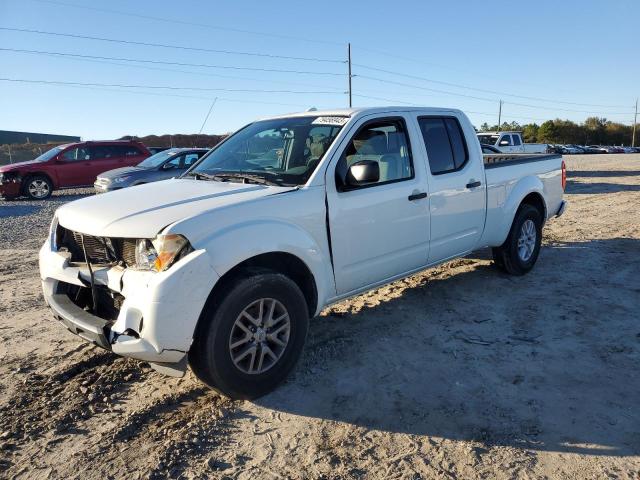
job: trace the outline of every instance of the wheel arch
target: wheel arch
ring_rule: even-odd
[[[51,182],[52,186],[52,191],[57,189],[58,187],[56,180],[48,172],[42,171],[30,171],[25,173],[22,177],[21,186],[21,193],[25,194],[25,190],[27,185],[27,181],[34,177],[41,176],[47,178]]]

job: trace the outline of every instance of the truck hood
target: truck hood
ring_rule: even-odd
[[[58,223],[68,229],[89,235],[122,238],[153,238],[165,227],[177,221],[214,209],[292,190],[296,188],[187,179],[172,179],[124,189],[88,197],[66,204],[57,210]]]

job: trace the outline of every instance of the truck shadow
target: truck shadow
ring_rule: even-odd
[[[313,418],[342,422],[367,429],[479,442],[485,445],[598,455],[636,455],[640,453],[640,414],[636,406],[640,393],[640,375],[636,374],[640,351],[640,327],[637,322],[640,293],[639,271],[628,259],[640,252],[640,240],[626,238],[545,245],[535,270],[522,278],[504,275],[486,260],[486,251],[472,259],[461,259],[341,304],[312,322],[307,350],[293,378],[273,393],[255,402],[263,407]]]
[[[567,175],[568,179],[567,184],[566,193],[575,194],[590,194],[613,193],[628,191],[640,191],[640,171],[636,170],[587,171],[579,170],[568,170]],[[579,179],[604,178],[614,178],[616,177],[638,177],[639,181],[634,184],[582,181]]]
[[[629,191],[640,191],[640,184],[630,184],[608,183],[599,182],[593,183],[589,183],[577,182],[569,179],[567,182],[566,194],[591,194],[614,193]]]

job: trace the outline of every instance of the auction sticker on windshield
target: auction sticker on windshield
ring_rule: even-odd
[[[342,126],[348,121],[348,117],[332,116],[326,116],[322,117],[318,117],[311,123],[314,125],[331,125]]]

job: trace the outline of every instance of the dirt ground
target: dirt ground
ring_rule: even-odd
[[[182,478],[466,478],[559,478],[640,478],[640,155],[596,155],[566,158],[569,168],[568,209],[564,217],[548,223],[538,265],[528,276],[515,278],[497,272],[484,250],[335,306],[313,321],[304,356],[293,376],[273,393],[255,402],[232,402],[206,389],[189,374],[183,379],[163,377],[140,362],[123,359],[84,343],[54,321],[41,300],[36,254],[55,206],[76,197],[58,194],[49,205],[22,202],[0,203],[0,477],[25,479]]]

